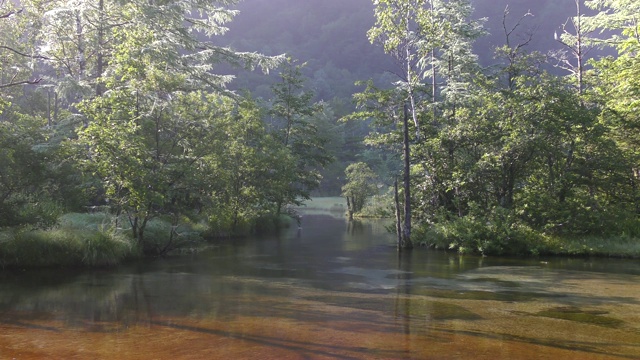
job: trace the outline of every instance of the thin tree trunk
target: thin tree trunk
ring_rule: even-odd
[[[394,201],[395,207],[396,223],[397,243],[398,249],[402,249],[402,225],[401,208],[399,200],[398,179],[397,181],[397,177],[394,182]]]
[[[58,119],[59,103],[58,99],[59,101],[58,93],[55,89],[54,92],[54,100],[53,119],[53,123],[56,124],[58,123]]]
[[[411,219],[412,215],[411,210],[410,181],[410,148],[408,124],[408,119],[409,119],[407,106],[405,104],[404,111],[403,129],[404,137],[404,172],[403,176],[404,194],[404,221],[402,235],[402,247],[406,249],[411,249],[413,246],[411,239]]]
[[[52,109],[51,102],[51,90],[49,89],[47,89],[47,127],[50,128],[52,127],[52,114],[51,107]]]
[[[353,206],[352,202],[349,196],[346,196],[347,206],[348,212],[348,216],[349,220],[353,220],[353,212],[354,214]]]
[[[411,108],[412,116],[415,126],[416,138],[419,142],[420,138],[420,130],[417,117],[416,109],[416,105],[414,96],[413,75],[413,68],[411,58],[411,49],[408,45],[406,48],[406,59],[405,57],[406,64],[406,73],[408,88],[409,97]],[[410,26],[410,10],[407,10],[406,32],[408,38],[411,33]],[[406,105],[405,107],[405,117],[406,115]],[[406,120],[405,125],[406,127]]]
[[[98,34],[97,45],[98,53],[97,51],[96,70],[96,96],[101,96],[104,92],[102,80],[104,61],[103,47],[104,45],[104,0],[99,0],[99,15]]]

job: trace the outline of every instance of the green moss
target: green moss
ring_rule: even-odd
[[[455,319],[466,320],[476,320],[481,319],[481,317],[461,306],[438,301],[434,301],[426,299],[405,297],[398,298],[393,301],[382,298],[339,297],[330,296],[308,297],[308,300],[318,301],[332,305],[361,310],[380,311],[396,312],[400,308],[407,316],[424,318],[425,317],[434,320],[451,320]]]
[[[448,299],[471,300],[487,300],[491,301],[520,302],[535,301],[533,300],[551,296],[542,293],[530,292],[500,291],[496,292],[492,291],[461,291],[438,289],[426,289],[417,293],[418,294],[437,298]]]
[[[475,320],[481,320],[480,316],[459,305],[436,301],[413,300],[410,305],[409,311],[411,316],[426,317],[430,319],[443,321],[448,320],[466,320],[470,321]]]
[[[606,316],[604,316],[607,312],[597,311],[588,311],[573,307],[560,307],[542,311],[536,314],[538,316],[571,321],[582,323],[611,328],[620,328],[624,323],[622,320]]]

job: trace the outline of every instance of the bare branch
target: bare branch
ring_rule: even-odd
[[[20,56],[29,58],[36,59],[50,60],[52,59],[41,55],[31,55],[24,53],[21,52],[10,47],[2,45],[0,45],[0,49],[3,49],[8,50]]]
[[[21,85],[34,85],[39,83],[43,79],[41,78],[37,78],[37,79],[14,82],[13,78],[12,81],[6,84],[0,84],[0,89],[8,88],[9,87]]]
[[[502,21],[507,43],[506,45],[510,47],[510,45],[509,41],[510,37],[513,33],[521,24],[524,19],[529,16],[534,16],[530,11],[530,10],[522,16],[520,18],[516,23],[516,24],[509,29],[506,24],[506,20],[510,12],[508,4],[503,13],[503,21]],[[531,40],[532,34],[530,34],[530,38],[529,39],[526,43],[527,43]],[[527,44],[523,44],[519,46],[518,47],[518,48],[525,45]]]
[[[22,9],[18,9],[20,10],[9,11],[9,12],[4,14],[0,14],[0,19],[3,19],[8,18],[14,15],[21,13],[24,10]]]

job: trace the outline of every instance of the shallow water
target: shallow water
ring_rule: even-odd
[[[508,259],[469,257],[420,249],[399,255],[382,222],[346,223],[342,218],[323,215],[305,216],[301,230],[292,229],[280,235],[226,243],[192,256],[163,259],[96,272],[58,271],[0,272],[0,359],[405,359],[640,359],[640,261],[625,260],[559,259]]]

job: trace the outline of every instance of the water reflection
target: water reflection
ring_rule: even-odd
[[[639,358],[640,354],[640,267],[637,261],[578,259],[507,259],[460,256],[421,249],[410,252],[397,252],[394,237],[386,232],[384,221],[347,222],[335,216],[305,216],[303,226],[276,236],[227,242],[200,254],[139,263],[109,271],[87,272],[36,271],[0,274],[0,358],[38,359],[43,358],[141,359],[282,358],[341,358],[345,359],[398,358],[487,359],[504,358]]]

